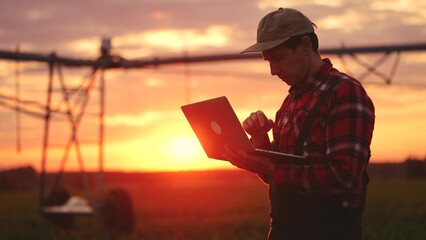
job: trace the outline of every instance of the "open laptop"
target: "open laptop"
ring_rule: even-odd
[[[274,161],[302,162],[305,157],[261,149],[255,149],[241,125],[239,120],[226,97],[222,95],[222,97],[215,98],[182,106],[181,108],[195,133],[208,157],[213,159],[226,160],[223,156],[225,152],[224,146],[227,145],[236,151],[241,151],[253,154],[265,156]]]

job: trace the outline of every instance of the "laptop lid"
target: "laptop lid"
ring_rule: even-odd
[[[222,97],[215,98],[182,106],[181,108],[206,153],[209,158],[224,160],[225,146],[227,145],[231,148],[237,151],[241,151],[266,156],[272,160],[284,161],[283,160],[294,162],[294,160],[299,161],[304,157],[261,149],[255,149],[251,143],[247,135],[243,129],[239,120],[226,97],[222,95]]]
[[[225,152],[224,146],[227,145],[234,149],[239,151],[252,152],[254,149],[240,123],[227,98],[224,96],[203,101],[182,106],[181,108],[206,153],[209,158],[224,160],[223,155]]]

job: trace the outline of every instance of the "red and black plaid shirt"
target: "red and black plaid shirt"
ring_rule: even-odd
[[[374,106],[360,83],[356,80],[336,70],[328,59],[324,59],[324,64],[313,78],[308,79],[300,85],[295,85],[291,87],[287,96],[277,114],[273,131],[274,140],[271,145],[273,149],[282,152],[294,154],[296,139],[309,111],[314,107],[318,100],[319,95],[331,87],[336,80],[341,81],[321,107],[311,126],[303,146],[303,153],[308,163],[299,165],[291,164],[278,164],[273,179],[278,187],[282,184],[298,190],[306,194],[310,194],[334,197],[347,207],[356,207],[360,206],[365,189],[364,176],[370,155],[370,146],[374,124]]]

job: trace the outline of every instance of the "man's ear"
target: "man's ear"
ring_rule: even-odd
[[[303,36],[300,41],[301,41],[300,45],[302,46],[303,53],[307,54],[307,55],[311,53],[311,51],[313,51],[312,47],[312,43],[309,37],[307,36]]]

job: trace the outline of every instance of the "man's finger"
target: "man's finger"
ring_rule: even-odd
[[[259,124],[259,127],[262,128],[265,126],[267,118],[266,117],[263,112],[259,111],[257,111],[256,114]]]

